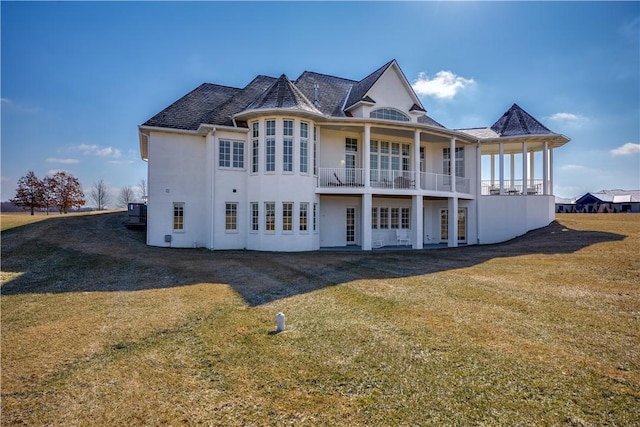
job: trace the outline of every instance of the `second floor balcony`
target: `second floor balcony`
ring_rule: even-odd
[[[452,192],[452,176],[443,174],[422,172],[374,169],[370,171],[369,187],[373,189],[397,191],[400,195],[403,191],[410,193],[413,189],[432,192]],[[356,190],[365,188],[365,172],[363,168],[318,168],[318,189],[351,189]],[[461,177],[455,177],[455,192],[471,194],[471,183],[469,178]]]

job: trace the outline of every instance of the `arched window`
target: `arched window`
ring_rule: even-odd
[[[399,121],[410,121],[409,117],[403,113],[397,110],[393,109],[386,108],[383,108],[372,111],[369,117],[374,118]]]

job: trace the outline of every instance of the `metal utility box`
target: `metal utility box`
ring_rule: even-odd
[[[143,203],[128,203],[128,217],[126,223],[125,223],[127,227],[145,227],[147,220],[147,206]]]

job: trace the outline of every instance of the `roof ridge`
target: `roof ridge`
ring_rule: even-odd
[[[305,70],[300,75],[296,80],[296,82],[306,73],[313,74],[321,76],[329,77],[346,81],[349,81],[355,83],[360,82],[357,80],[351,79],[343,77],[341,77],[329,74],[316,72],[315,71]]]

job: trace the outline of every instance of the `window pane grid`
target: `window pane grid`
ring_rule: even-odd
[[[265,202],[265,231],[275,231],[275,203],[273,202]]]
[[[376,118],[389,120],[402,121],[409,121],[409,117],[399,111],[393,109],[381,108],[383,109],[378,109],[371,112],[370,115],[371,118]]]
[[[251,230],[254,231],[259,231],[259,207],[258,203],[252,201],[251,206]]]
[[[184,230],[184,204],[180,203],[175,203],[173,206],[173,230]]]
[[[283,171],[288,172],[293,172],[293,138],[284,138],[283,143]]]
[[[267,138],[266,143],[266,171],[271,172],[275,171],[275,138]]]
[[[293,203],[289,202],[284,202],[283,205],[282,218],[283,222],[282,227],[283,231],[292,231],[293,227],[292,228],[293,210]]]
[[[300,231],[308,231],[308,203],[301,203],[300,206],[300,211],[299,215],[300,225],[299,227]]]
[[[225,229],[229,231],[233,231],[237,230],[237,203],[226,203],[225,214]]]

